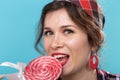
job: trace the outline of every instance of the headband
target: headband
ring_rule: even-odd
[[[101,8],[97,1],[98,0],[53,0],[56,1],[67,1],[73,3],[78,6],[79,6],[79,8],[83,10],[89,15],[93,18],[94,18],[96,22],[101,28],[102,30],[104,28],[105,18]]]

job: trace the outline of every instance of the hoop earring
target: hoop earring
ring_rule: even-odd
[[[94,70],[95,69],[98,67],[98,56],[96,55],[91,55],[89,61],[90,68]]]

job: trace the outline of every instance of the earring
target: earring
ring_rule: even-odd
[[[89,61],[90,68],[94,70],[95,69],[98,67],[98,56],[96,55],[91,55]]]

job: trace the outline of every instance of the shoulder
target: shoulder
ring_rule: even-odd
[[[98,80],[120,80],[120,74],[113,74],[109,72],[99,69],[97,69],[97,74]]]

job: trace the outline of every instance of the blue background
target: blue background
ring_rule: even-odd
[[[28,63],[28,62],[36,57],[40,56],[40,55],[34,48],[35,39],[36,35],[36,30],[39,20],[42,8],[45,4],[51,1],[52,0],[0,0],[0,63],[7,61],[15,63],[19,62],[23,62]],[[104,30],[105,34],[105,40],[104,47],[101,52],[102,54],[102,56],[100,58],[100,66],[101,68],[116,74],[120,73],[120,32],[120,25],[119,27],[120,21],[119,23],[120,16],[120,12],[119,7],[120,7],[119,3],[120,1],[118,0],[99,0],[99,1],[104,12],[106,17],[106,22]],[[13,69],[5,67],[0,67],[0,74],[18,72],[14,69]]]

